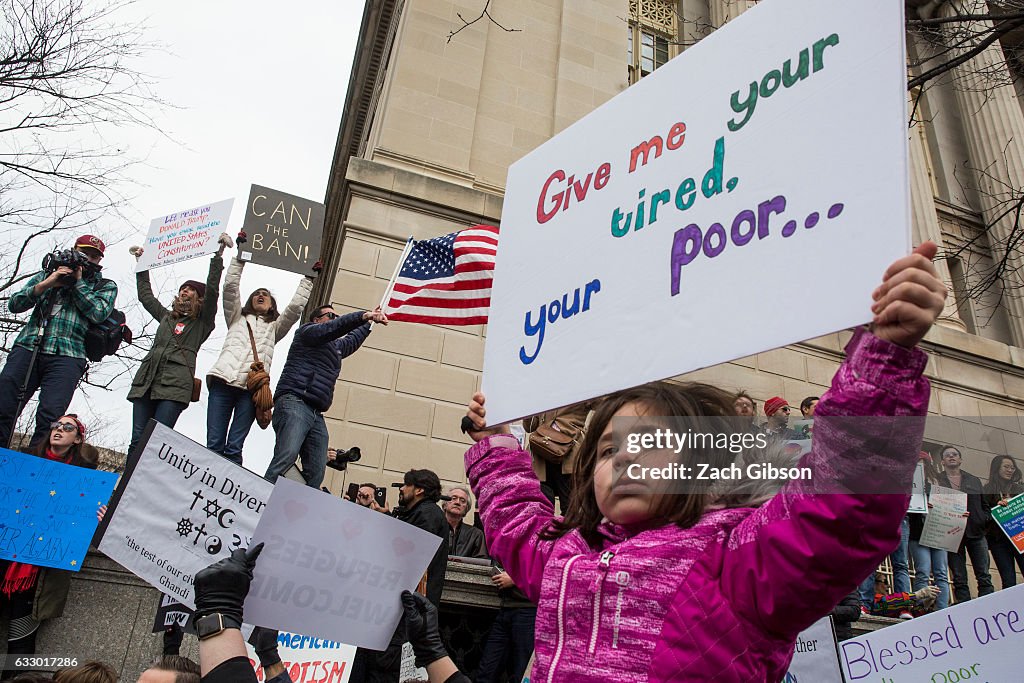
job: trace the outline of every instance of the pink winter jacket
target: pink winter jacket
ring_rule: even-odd
[[[807,482],[789,481],[780,493],[761,507],[708,511],[695,526],[685,529],[670,525],[629,535],[620,526],[604,525],[600,547],[590,547],[576,531],[550,542],[537,537],[553,517],[553,507],[542,494],[528,454],[509,435],[493,435],[468,450],[464,461],[480,510],[490,550],[525,594],[538,603],[533,681],[727,681],[732,682],[779,681],[786,672],[798,633],[826,614],[897,545],[901,521],[908,506],[908,495],[809,494]],[[927,358],[921,351],[903,349],[859,329],[847,347],[847,357],[816,409],[814,448],[799,464],[815,467],[815,476],[833,477],[853,488],[868,481],[909,482],[922,439],[930,386],[922,374]],[[854,432],[837,430],[829,416],[903,416],[901,419],[871,420]]]

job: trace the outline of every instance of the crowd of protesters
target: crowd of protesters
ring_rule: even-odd
[[[351,500],[438,536],[442,540],[415,594],[402,595],[404,615],[385,651],[357,650],[351,681],[398,681],[403,643],[409,642],[431,681],[469,681],[448,654],[437,621],[448,556],[488,562],[501,603],[485,645],[477,681],[519,680],[533,656],[533,673],[551,680],[574,680],[598,669],[610,681],[646,670],[648,680],[670,680],[720,668],[750,680],[778,680],[784,675],[798,634],[831,610],[841,639],[863,613],[909,619],[950,605],[969,600],[968,554],[980,596],[993,592],[990,556],[1006,589],[1014,584],[1024,561],[990,513],[1024,491],[1021,469],[1009,454],[993,458],[986,482],[962,468],[962,451],[950,444],[933,455],[920,450],[929,392],[923,373],[926,357],[916,346],[940,313],[946,290],[930,265],[936,247],[929,242],[891,266],[874,297],[872,328],[856,331],[829,392],[799,402],[800,421],[784,396],[768,397],[759,420],[757,401],[744,390],[734,394],[707,385],[654,383],[538,416],[527,424],[525,443],[487,422],[485,396],[473,396],[463,428],[476,444],[464,456],[469,486],[453,486],[442,496],[441,480],[429,469],[407,471],[392,510],[375,484],[355,485]],[[274,348],[300,320],[319,267],[303,278],[283,312],[269,289],[258,287],[242,302],[240,283],[244,262],[232,258],[221,298],[222,252],[234,242],[222,233],[205,281],[186,280],[167,308],[154,297],[147,270],[137,274],[138,298],[159,327],[132,383],[133,425],[128,457],[138,459],[150,419],[171,427],[203,388],[195,372],[198,351],[214,330],[220,300],[228,329],[222,349],[208,375],[207,447],[240,466],[251,424],[273,425],[277,441],[265,477],[271,483],[297,465],[304,483],[318,489],[331,459],[324,413],[330,408],[343,359],[359,350],[376,324],[389,322],[379,309],[339,315],[329,304],[316,307],[296,332],[272,397],[268,387]],[[790,441],[812,442],[802,462],[840,464],[854,454],[869,461],[875,475],[906,483],[920,461],[928,488],[942,486],[967,494],[966,532],[957,553],[922,545],[923,513],[908,513],[905,497],[866,493],[820,495],[796,482],[763,482],[729,491],[711,486],[676,496],[648,482],[622,484],[621,470],[634,458],[612,435],[612,418],[627,418],[650,429],[660,415],[688,416],[700,424],[738,415],[743,429],[765,435],[768,445],[758,457],[786,462]],[[0,374],[0,436],[8,440],[27,398],[40,393],[29,451],[39,457],[94,469],[98,462],[82,420],[65,412],[86,366],[83,343],[86,328],[110,315],[117,286],[98,275],[106,245],[86,234],[73,245],[89,263],[36,274],[10,301],[11,312],[33,312]],[[142,674],[139,683],[256,680],[241,637],[242,607],[260,547],[239,551],[196,575],[196,618],[218,615],[223,631],[200,641],[200,665],[176,656],[181,631],[165,640],[165,656]],[[70,583],[69,573],[0,560],[0,598],[8,615],[8,654],[33,653],[39,622],[61,615]],[[891,425],[885,440],[826,426],[836,416],[920,416]],[[277,652],[277,632],[257,627],[250,639],[268,681],[290,681]],[[92,662],[58,673],[53,680],[77,683],[116,681],[110,666]],[[729,464],[721,452],[695,450],[671,458]],[[476,497],[483,528],[466,523]],[[802,577],[813,569],[822,581],[810,592]],[[818,567],[821,556],[844,557],[832,567]],[[892,578],[875,570],[888,555]],[[841,483],[856,491],[855,473]],[[843,528],[818,522],[839,517]],[[851,447],[871,441],[875,450]],[[783,504],[782,494],[802,493]]]

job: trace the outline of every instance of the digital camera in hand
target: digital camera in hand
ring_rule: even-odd
[[[361,457],[360,447],[354,446],[349,449],[333,449],[336,453],[335,459],[327,461],[327,467],[337,470],[343,471],[347,470],[347,467],[350,462],[357,462]]]
[[[44,272],[48,275],[54,272],[59,268],[63,266],[73,269],[82,266],[84,275],[89,275],[100,272],[103,267],[93,263],[82,253],[74,249],[53,250],[55,251],[44,255],[41,266]]]

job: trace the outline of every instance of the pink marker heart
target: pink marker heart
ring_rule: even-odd
[[[410,540],[402,538],[395,538],[392,542],[393,550],[396,555],[400,557],[406,555],[407,555],[415,550],[415,544]]]
[[[347,540],[351,540],[361,534],[363,530],[362,525],[358,522],[347,518],[341,525],[343,534]]]
[[[289,522],[292,523],[306,516],[307,508],[304,504],[296,501],[290,500],[284,504],[284,513]]]

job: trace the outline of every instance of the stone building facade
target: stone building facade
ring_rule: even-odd
[[[378,305],[407,238],[432,238],[472,224],[500,222],[503,187],[509,165],[711,31],[757,3],[742,0],[491,0],[487,16],[475,22],[484,0],[367,0],[327,195],[326,268],[314,296],[345,310]],[[1024,112],[1011,78],[965,86],[978,72],[1014,74],[998,40],[948,75],[910,93],[915,123],[909,129],[914,240],[934,239],[957,257],[937,263],[952,292],[942,322],[927,338],[933,414],[963,418],[929,424],[928,446],[954,442],[964,447],[964,468],[985,478],[994,453],[1024,456],[1024,314],[1019,277],[1011,269],[985,293],[968,297],[986,268],[999,261],[1016,225],[1000,187],[1024,188]],[[461,456],[469,442],[458,430],[466,401],[480,383],[485,329],[396,324],[374,331],[360,352],[346,360],[328,422],[334,445],[361,447],[363,459],[349,468],[348,481],[393,482],[409,467],[430,466],[447,482],[465,481]],[[779,394],[793,403],[824,391],[839,363],[847,333],[838,333],[699,371],[688,376],[729,389],[747,389],[759,402]],[[908,1],[908,17],[943,17],[985,2]],[[346,474],[331,472],[327,485],[343,491]],[[907,46],[912,60],[926,48],[910,35]],[[1012,253],[1006,262],[1015,267],[1019,258]],[[760,295],[752,286],[751,303]]]

